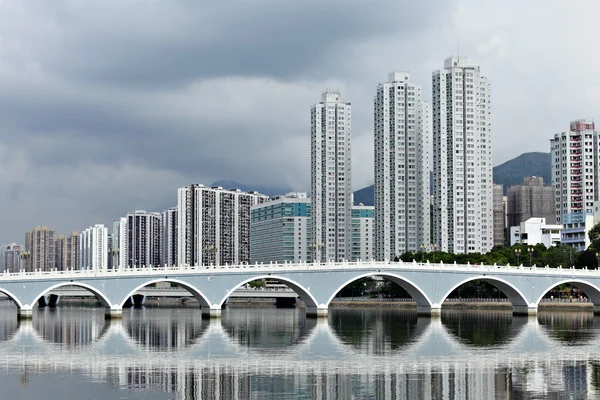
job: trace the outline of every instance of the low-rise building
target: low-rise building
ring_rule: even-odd
[[[522,222],[517,226],[510,227],[510,245],[520,244],[531,245],[543,244],[547,247],[556,246],[561,244],[561,231],[564,227],[559,224],[547,224],[546,218],[530,218],[527,220]]]

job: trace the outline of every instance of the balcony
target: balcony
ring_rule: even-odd
[[[571,175],[576,176],[578,176],[582,174],[582,171],[580,170],[571,170]]]
[[[571,190],[571,195],[582,195],[583,193],[584,192],[580,189],[574,189],[576,190]]]
[[[572,183],[571,186],[571,188],[582,188],[582,184],[580,183]]]

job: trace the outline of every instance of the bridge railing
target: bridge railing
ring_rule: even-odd
[[[594,275],[600,277],[600,270],[596,269],[553,268],[536,266],[528,267],[523,266],[468,264],[418,262],[360,261],[352,262],[300,263],[263,263],[232,265],[206,266],[192,266],[188,265],[153,267],[141,267],[110,269],[94,269],[31,271],[8,272],[0,273],[0,281],[9,280],[55,278],[77,278],[123,276],[175,274],[179,275],[190,274],[241,273],[251,271],[258,273],[273,273],[291,271],[321,271],[325,270],[374,269],[379,271],[404,269],[408,270],[441,271],[483,272],[498,274],[528,274],[586,276]]]

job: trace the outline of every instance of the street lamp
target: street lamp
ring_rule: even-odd
[[[211,245],[206,247],[205,246],[204,250],[207,254],[209,259],[208,261],[211,263],[213,263],[213,259],[215,255],[218,250],[218,247],[213,245]],[[216,264],[216,258],[214,261],[214,264]],[[205,264],[208,265],[212,265],[210,264]]]
[[[437,244],[432,244],[431,247],[432,253],[433,263],[435,263],[435,253],[437,248]]]
[[[533,247],[529,247],[528,250],[529,257],[530,261],[530,268],[532,265],[532,258],[534,250],[534,248]]]
[[[517,258],[517,265],[519,265],[520,256],[521,252],[521,249],[515,249],[515,251],[514,252]]]
[[[324,247],[324,243],[312,243],[308,245],[311,250],[312,261],[315,262],[321,262],[320,257],[320,251],[318,251]]]

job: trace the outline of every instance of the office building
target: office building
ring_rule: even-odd
[[[243,192],[239,190],[225,190],[221,187],[206,187],[202,185],[195,184],[178,189],[177,224],[177,265],[221,265],[246,263],[250,261],[250,210],[252,206],[268,200],[268,196],[262,195],[256,192]]]
[[[562,236],[562,243],[583,250],[589,245],[589,239],[587,234],[594,224],[594,201],[598,200],[598,178],[600,159],[598,141],[598,134],[595,130],[595,123],[581,118],[571,122],[569,131],[555,134],[554,138],[550,140],[552,159],[552,170],[555,198],[555,222],[563,225]]]
[[[113,221],[112,240],[112,248],[109,256],[112,258],[112,265],[114,269],[124,268],[128,267],[127,258],[127,217],[122,217],[117,220]]]
[[[71,232],[68,236],[64,235],[59,235],[56,241],[56,266],[57,270],[65,271],[68,270],[77,270],[80,266],[78,257],[79,257],[79,232]]]
[[[23,255],[24,266],[26,271],[49,271],[55,268],[55,248],[56,234],[55,230],[51,229],[47,226],[39,226],[27,232],[25,236],[25,251]]]
[[[102,224],[97,224],[92,227],[85,229],[79,236],[79,269],[106,270],[108,266],[108,237],[107,228]]]
[[[498,245],[501,246],[505,244],[505,221],[506,215],[504,199],[503,192],[503,188],[504,188],[502,184],[493,184],[493,222],[494,246]]]
[[[16,243],[11,243],[2,246],[0,252],[0,261],[2,265],[1,271],[8,272],[19,272],[21,269],[21,253],[23,249],[22,246]]]
[[[321,102],[311,106],[311,240],[315,243],[321,243],[325,245],[316,249],[315,258],[321,261],[331,260],[340,261],[348,259],[350,250],[349,241],[352,199],[351,152],[351,104],[341,101],[339,92],[325,91],[322,95]]]
[[[144,267],[156,267],[161,265],[161,214],[157,212],[148,212],[144,210],[138,210],[127,214],[126,231],[126,258],[125,260],[127,267],[139,268]]]
[[[561,237],[562,225],[558,224],[548,224],[545,218],[536,218],[534,217],[522,222],[517,226],[510,227],[510,245],[521,244],[534,246],[538,244],[544,244],[547,248],[554,246],[560,245],[561,241]]]
[[[177,207],[173,207],[162,212],[161,217],[161,233],[162,237],[161,244],[162,247],[161,252],[161,265],[173,266],[177,264],[177,224],[178,220],[177,215]]]
[[[266,202],[251,207],[250,244],[250,263],[263,263],[276,262],[280,263],[291,262],[295,263],[312,261],[312,254],[316,253],[318,247],[324,247],[311,241],[311,201],[305,193],[289,193],[285,195],[276,196]]]
[[[530,176],[532,177],[525,177],[522,184],[509,187],[507,192],[508,220],[509,226],[518,226],[522,222],[534,217],[541,218],[545,218],[548,223],[553,223],[557,221],[555,209],[555,191],[554,187],[549,185],[545,186],[542,177]]]
[[[373,247],[374,243],[374,206],[364,206],[362,203],[357,206],[352,206],[352,219],[351,234],[350,238],[351,242],[351,251],[350,260],[355,261],[359,260],[364,261],[370,261],[374,259]]]
[[[429,105],[422,101],[421,87],[411,82],[409,72],[391,72],[387,82],[378,85],[374,103],[375,116],[374,121],[374,148],[375,180],[374,184],[375,242],[375,257],[379,260],[389,260],[407,251],[417,252],[422,247],[430,245],[429,170],[431,116]]]
[[[488,79],[481,75],[479,66],[472,64],[464,57],[451,57],[445,60],[444,68],[433,73],[432,85],[433,91],[433,173],[434,198],[433,229],[434,240],[438,250],[455,253],[488,252],[493,246],[492,134],[491,107],[491,87]]]

